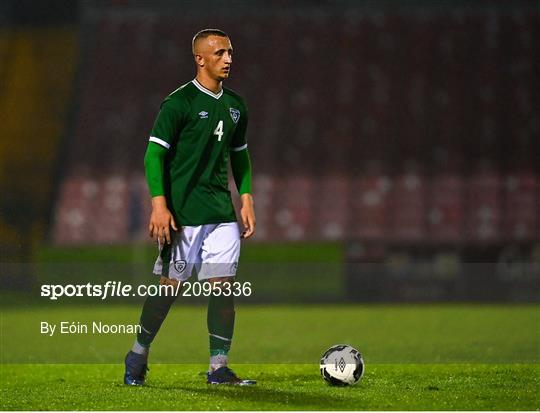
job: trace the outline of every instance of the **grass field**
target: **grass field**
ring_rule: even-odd
[[[123,301],[110,302],[93,299],[48,301],[35,293],[0,294],[0,382],[1,410],[539,410],[540,403],[540,307],[536,305],[487,305],[457,304],[377,305],[337,304],[345,297],[342,273],[343,251],[339,244],[318,244],[305,245],[247,245],[243,252],[239,278],[253,281],[254,295],[250,300],[239,298],[231,364],[240,376],[259,380],[253,388],[209,387],[204,380],[207,358],[206,308],[201,302],[180,299],[171,311],[152,346],[147,387],[132,388],[122,385],[123,358],[134,339],[133,334],[80,334],[48,336],[40,333],[40,322],[55,324],[65,321],[89,324],[96,320],[109,324],[132,324],[138,321],[140,304]],[[37,253],[36,261],[42,265],[37,284],[48,282],[67,283],[90,277],[95,282],[113,278],[135,283],[148,281],[148,270],[156,252],[150,245],[108,247],[46,248]],[[319,376],[318,361],[325,349],[336,343],[348,343],[360,349],[366,363],[366,374],[358,385],[347,388],[331,388]],[[334,304],[304,304],[322,299]],[[259,304],[277,300],[282,304]]]
[[[122,365],[18,365],[4,366],[2,374],[2,408],[18,410],[266,410],[501,410],[534,410],[539,408],[539,370],[537,366],[512,365],[399,365],[369,365],[365,376],[358,385],[348,388],[334,388],[326,385],[318,376],[317,367],[313,365],[238,365],[237,373],[260,380],[258,386],[237,388],[211,387],[203,383],[203,377],[199,374],[207,366],[199,365],[153,365],[147,387],[141,388],[129,388],[120,383]]]
[[[539,310],[537,306],[413,305],[378,306],[344,305],[307,306],[240,306],[234,344],[231,358],[239,375],[256,379],[260,382],[255,388],[213,388],[204,384],[206,353],[205,309],[200,306],[175,306],[153,345],[148,385],[144,388],[126,388],[121,383],[123,368],[121,361],[133,339],[131,335],[74,335],[63,337],[43,337],[38,332],[40,319],[54,322],[65,319],[83,322],[94,319],[110,322],[127,322],[137,318],[138,306],[49,306],[19,308],[11,306],[2,310],[2,409],[29,410],[355,410],[535,410],[540,408],[540,383]],[[331,388],[319,376],[317,361],[325,348],[340,341],[359,347],[366,361],[366,373],[359,385],[349,388]]]

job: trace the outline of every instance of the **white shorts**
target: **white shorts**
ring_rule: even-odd
[[[172,233],[171,244],[159,245],[159,255],[155,263],[153,271],[155,275],[163,276],[181,281],[187,280],[195,269],[199,281],[217,277],[232,277],[236,275],[240,251],[240,234],[237,222],[216,224],[207,224],[199,226],[183,226],[181,231]]]

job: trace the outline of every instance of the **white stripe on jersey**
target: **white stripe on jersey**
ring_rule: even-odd
[[[152,136],[150,136],[149,141],[154,142],[166,148],[166,149],[170,149],[170,146],[172,146],[165,141],[156,137]]]
[[[239,147],[231,148],[230,150],[234,152],[236,152],[246,149],[248,145],[247,144],[247,143]]]

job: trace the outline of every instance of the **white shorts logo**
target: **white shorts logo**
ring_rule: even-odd
[[[185,260],[179,260],[174,262],[174,266],[176,270],[178,273],[182,273],[186,268],[187,264]]]

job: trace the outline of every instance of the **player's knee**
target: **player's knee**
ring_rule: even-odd
[[[208,280],[212,285],[214,288],[214,286],[223,285],[226,283],[230,283],[232,285],[233,282],[234,284],[234,277],[215,277]]]
[[[212,287],[211,290],[211,297],[215,297],[220,299],[220,301],[229,301],[234,302],[233,288],[234,282],[234,277],[216,277],[208,280],[210,282]]]
[[[161,276],[160,280],[160,284],[161,286],[165,286],[165,292],[167,296],[173,295],[177,295],[179,292],[181,288],[181,283],[179,280],[167,278],[168,277]]]
[[[172,285],[176,287],[180,282],[178,280],[165,277],[166,276],[161,276],[160,281],[160,285]]]
[[[233,309],[223,309],[219,311],[219,315],[224,323],[233,323],[235,318],[235,310]]]

